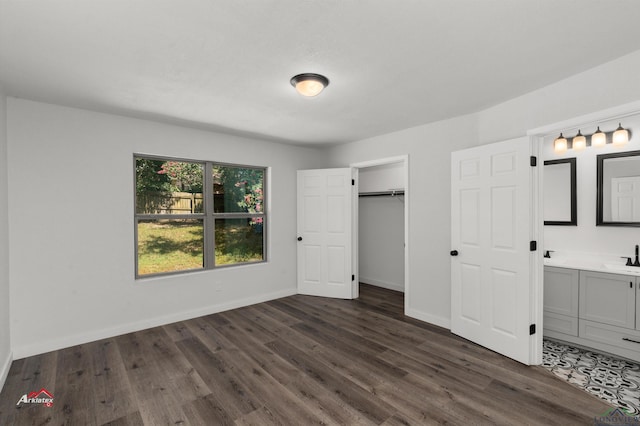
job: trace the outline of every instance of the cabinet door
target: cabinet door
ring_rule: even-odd
[[[638,288],[640,285],[640,277],[637,277],[635,281],[636,283],[636,329],[640,331],[640,289]]]
[[[579,270],[545,266],[544,269],[544,311],[552,313],[574,317],[578,316],[579,277]]]
[[[580,271],[579,312],[579,317],[586,320],[633,329],[636,325],[635,310],[636,301],[635,278],[629,276],[586,271]]]

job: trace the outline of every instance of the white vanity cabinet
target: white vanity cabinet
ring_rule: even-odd
[[[582,346],[640,361],[640,288],[640,277],[628,275],[545,266],[544,271],[544,335]]]
[[[544,267],[544,330],[547,335],[549,331],[568,334],[574,336],[578,336],[578,312],[579,290],[579,271],[572,269],[552,267]]]

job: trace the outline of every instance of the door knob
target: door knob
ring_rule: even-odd
[[[298,237],[297,239],[298,241],[302,241],[303,238],[302,237]]]
[[[450,253],[451,256],[458,256],[458,254],[459,254],[457,250],[452,250]]]

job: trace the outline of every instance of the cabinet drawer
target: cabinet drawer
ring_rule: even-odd
[[[558,314],[553,312],[549,312],[545,311],[543,319],[543,330],[553,331],[565,334],[574,336],[578,336],[578,318],[570,316]]]
[[[636,343],[625,339],[629,339],[635,341],[640,342],[640,332],[634,330],[630,330],[605,324],[584,320],[579,320],[579,335],[580,337],[624,349],[640,352],[640,343]]]

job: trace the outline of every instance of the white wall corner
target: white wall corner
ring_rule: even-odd
[[[3,388],[10,369],[11,365],[13,361],[13,356],[12,352],[9,352],[7,358],[0,367],[0,392],[1,392]]]
[[[405,292],[404,283],[390,282],[379,280],[372,278],[360,276],[359,281],[362,283],[371,285],[387,289],[404,293]]]
[[[430,324],[445,328],[449,330],[451,329],[451,320],[452,319],[434,315],[418,310],[412,308],[408,308],[405,312],[407,316],[426,322]]]
[[[231,301],[198,309],[171,314],[159,317],[142,320],[137,322],[69,336],[22,346],[13,347],[13,359],[20,359],[52,351],[109,338],[125,334],[182,321],[244,307],[297,294],[297,288],[291,288],[269,293]]]

